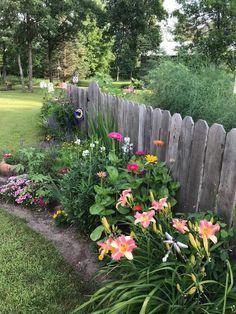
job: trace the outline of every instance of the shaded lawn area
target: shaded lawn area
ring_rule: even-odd
[[[54,246],[41,236],[28,228],[23,220],[14,217],[5,212],[4,210],[0,209],[0,314],[24,314],[28,313],[33,314],[39,313],[50,314],[64,314],[69,313],[80,303],[82,298],[80,291],[86,292],[84,287],[81,286],[81,279],[63,259],[54,247]]]
[[[40,108],[42,104],[44,93],[44,91],[38,88],[34,88],[34,92],[31,94],[27,92],[23,93],[19,90],[9,91],[0,91],[0,150],[11,151],[17,149],[24,144],[24,145],[35,144],[40,140],[40,133],[39,118]]]

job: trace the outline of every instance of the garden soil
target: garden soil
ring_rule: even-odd
[[[48,212],[41,212],[31,211],[23,207],[0,203],[0,208],[5,209],[7,212],[25,220],[30,228],[37,232],[41,234],[47,239],[52,242],[66,260],[70,264],[80,273],[84,281],[90,281],[99,268],[97,260],[97,254],[93,254],[91,250],[91,241],[90,241],[84,237],[79,236],[74,227],[63,228],[55,226],[52,220],[51,214]]]

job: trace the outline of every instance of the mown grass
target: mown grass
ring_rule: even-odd
[[[41,236],[31,230],[26,226],[25,222],[8,214],[4,210],[0,209],[0,314],[37,314],[41,313],[48,314],[64,314],[69,313],[77,304],[81,302],[81,291],[85,292],[85,287],[82,288],[80,278],[64,260],[57,251],[52,244],[51,244]]]
[[[42,104],[44,93],[41,89],[35,88],[33,93],[23,93],[19,90],[9,91],[0,91],[0,149],[12,151],[17,149],[24,144],[25,145],[35,144],[39,141],[41,136],[39,122],[39,118],[40,108]]]

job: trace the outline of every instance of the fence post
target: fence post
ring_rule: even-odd
[[[92,81],[89,86],[88,89],[88,96],[87,111],[87,115],[89,119],[95,119],[97,112],[98,114],[100,101],[101,95],[99,85],[94,81]],[[90,130],[89,126],[89,122],[88,124],[88,134]]]

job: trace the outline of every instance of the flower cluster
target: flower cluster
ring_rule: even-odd
[[[124,142],[121,148],[122,148],[123,154],[128,154],[133,152],[133,143],[131,143],[130,137],[124,137]]]
[[[32,182],[28,179],[27,175],[24,175],[20,176],[14,176],[10,177],[5,185],[1,186],[0,190],[0,194],[3,196],[7,197],[14,200],[17,204],[27,203],[28,201],[32,199],[33,195],[30,191],[32,186]]]
[[[35,197],[33,201],[34,203],[35,204],[41,207],[44,207],[46,205],[45,201],[43,197]]]

